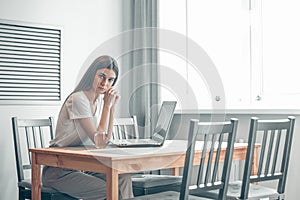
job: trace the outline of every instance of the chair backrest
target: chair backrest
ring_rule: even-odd
[[[25,174],[27,170],[30,175],[31,163],[31,155],[28,149],[31,148],[47,147],[49,140],[53,139],[53,118],[51,117],[44,119],[18,119],[17,117],[13,117],[12,120],[13,135],[14,139],[15,151],[18,179],[19,182],[25,179]]]
[[[232,158],[234,147],[234,143],[238,121],[237,119],[231,119],[230,121],[222,122],[200,122],[197,120],[191,120],[190,123],[188,139],[188,143],[183,174],[182,187],[181,185],[180,199],[183,200],[188,199],[188,194],[199,194],[205,197],[209,197],[217,199],[226,199],[226,196],[230,173]],[[192,175],[194,174],[193,165],[199,165],[199,170],[197,170],[196,176]],[[210,190],[216,190],[220,190],[218,194],[209,193]],[[191,177],[196,177],[197,179],[195,184],[192,184]],[[219,174],[221,174],[219,178]]]
[[[290,155],[293,133],[295,121],[295,117],[288,117],[287,119],[269,120],[260,120],[254,117],[251,119],[248,142],[248,148],[246,157],[245,166],[243,177],[243,181],[241,193],[241,199],[248,199],[249,185],[250,183],[257,182],[273,180],[279,180],[277,184],[277,190],[279,194],[283,194],[285,189],[286,180]],[[261,144],[260,152],[258,153],[259,157],[257,158],[255,156],[254,147],[257,142]],[[257,173],[252,169],[252,163],[256,161],[253,159],[257,159],[258,164]]]
[[[112,137],[114,139],[124,139],[135,138],[139,138],[139,136],[137,120],[136,116],[131,116],[133,117],[123,118],[116,118],[114,119],[114,123]]]

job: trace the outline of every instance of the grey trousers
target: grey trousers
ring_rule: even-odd
[[[79,199],[90,200],[101,200],[106,199],[106,178],[105,174],[102,174],[90,172],[86,172],[75,170],[45,166],[43,169],[42,180],[42,185],[53,188],[61,192],[69,195]],[[130,174],[120,174],[119,177],[119,199],[133,198],[132,183]]]

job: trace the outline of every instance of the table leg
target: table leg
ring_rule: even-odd
[[[114,169],[109,169],[107,174],[106,175],[106,182],[107,200],[114,200],[118,199],[118,171]]]
[[[36,154],[34,153],[32,153],[32,200],[40,200],[41,198],[41,166],[36,163]]]
[[[179,168],[174,168],[170,169],[172,170],[172,175],[177,176],[179,176]]]
[[[258,159],[259,155],[259,147],[256,147],[255,145],[254,151],[252,167],[252,175],[257,175],[258,171],[258,161],[259,157]]]

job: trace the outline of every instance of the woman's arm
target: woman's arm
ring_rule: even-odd
[[[86,132],[92,141],[94,141],[94,135],[97,131],[100,132],[104,131],[108,133],[108,140],[111,136],[112,130],[113,129],[114,113],[115,106],[119,98],[118,94],[117,96],[117,91],[113,88],[106,92],[104,98],[103,97],[104,103],[102,110],[102,113],[98,127],[96,127],[92,118],[87,118],[79,119],[79,122]]]
[[[110,118],[110,110],[111,108],[107,106],[103,106],[103,108],[101,118],[97,128],[93,119],[94,118],[86,118],[78,119],[78,120],[80,124],[83,128],[91,140],[94,141],[94,134],[97,132],[107,131],[109,126]]]
[[[115,100],[115,101],[113,105],[110,110],[110,115],[108,129],[107,134],[108,132],[107,138],[110,139],[112,134],[114,122],[114,118],[115,106],[120,98],[117,94]]]

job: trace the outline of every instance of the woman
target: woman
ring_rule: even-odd
[[[111,137],[114,115],[115,106],[119,99],[119,96],[114,86],[117,80],[119,71],[116,61],[109,56],[100,56],[92,63],[73,92],[68,96],[61,109],[57,122],[55,139],[49,142],[51,147],[61,147],[83,145],[93,144],[94,135],[99,132],[107,131],[107,140]],[[52,167],[44,167],[43,172],[43,185],[50,187],[74,197],[82,199],[106,199],[106,190],[105,175],[103,174]],[[129,174],[119,175],[119,199],[133,198],[131,178]]]

